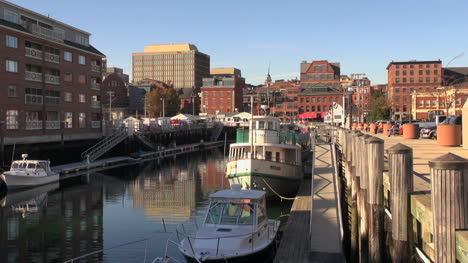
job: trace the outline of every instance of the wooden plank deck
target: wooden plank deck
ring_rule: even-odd
[[[335,183],[333,178],[334,172],[332,161],[332,156],[329,144],[318,143],[315,148],[314,159],[314,174],[312,179],[305,179],[298,192],[297,197],[292,206],[290,216],[284,230],[283,238],[277,252],[274,262],[280,263],[287,262],[345,262],[342,250],[339,226],[336,188]],[[312,184],[313,181],[314,195],[311,194]]]

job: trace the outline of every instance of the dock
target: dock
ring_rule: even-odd
[[[171,148],[162,149],[158,151],[145,152],[139,155],[137,159],[129,156],[123,156],[106,158],[97,160],[90,162],[86,162],[86,161],[70,163],[51,167],[52,170],[60,174],[60,180],[64,180],[69,178],[97,172],[146,161],[177,157],[179,155],[202,151],[219,147],[223,145],[225,141],[217,141],[213,142],[205,142],[183,145]]]
[[[344,256],[342,250],[342,242],[339,215],[335,176],[331,145],[325,140],[318,139],[315,145],[312,173],[312,178],[304,180],[293,203],[288,221],[285,227],[283,236],[274,261],[275,263],[292,262],[345,262]]]

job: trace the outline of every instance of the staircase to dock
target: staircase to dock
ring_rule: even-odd
[[[88,161],[93,161],[100,157],[105,153],[127,138],[128,138],[129,134],[126,127],[121,127],[116,130],[111,134],[100,141],[96,144],[84,151],[81,155],[82,159]]]
[[[152,143],[143,135],[139,133],[134,133],[134,137],[138,139],[141,143],[147,147],[152,150],[155,150],[156,147],[155,147],[153,143]]]

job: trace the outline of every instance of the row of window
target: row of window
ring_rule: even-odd
[[[418,75],[423,75],[424,73],[424,71],[423,70],[419,70],[418,73]],[[410,70],[409,73],[411,76],[415,75],[414,72],[414,70]],[[407,71],[405,70],[403,70],[402,73],[403,76],[406,76],[407,75]],[[430,75],[431,73],[431,71],[429,70],[427,70],[425,71],[426,75]],[[437,70],[433,70],[433,74],[438,75],[439,71]],[[400,71],[397,70],[396,72],[396,76],[400,76]]]
[[[326,71],[327,69],[327,65],[317,65],[319,66],[314,66],[314,71]]]
[[[439,82],[439,78],[438,77],[434,77],[433,80],[433,82],[431,82],[431,78],[430,77],[426,77],[425,80],[426,83],[435,83]],[[396,81],[394,82],[398,83],[408,83],[408,79],[406,78],[402,78],[402,82],[400,80],[400,78],[396,78]],[[419,83],[423,83],[424,82],[424,78],[423,77],[419,77],[418,80]],[[415,83],[415,82],[414,78],[410,78],[409,81],[409,83]]]
[[[400,107],[397,103],[394,107],[394,111],[396,112],[400,112]],[[407,112],[408,107],[406,106],[408,105],[403,105],[402,111],[405,112]]]
[[[6,39],[5,43],[6,47],[13,48],[18,48],[18,38],[14,36],[6,35]],[[63,57],[64,61],[71,62],[73,62],[73,53],[68,51],[64,51],[63,53]],[[82,55],[78,55],[78,64],[85,65],[86,65],[86,56]],[[40,45],[35,43],[34,48],[35,49],[40,50],[42,49]],[[46,51],[51,49],[56,50],[56,49],[48,47],[46,47]],[[29,44],[30,45],[25,45],[26,47],[31,45]],[[32,43],[28,41],[27,41],[27,43]],[[52,52],[55,53],[57,52]]]
[[[30,130],[40,130],[44,128],[49,129],[61,129],[60,118],[60,112],[52,111],[47,111],[44,119],[41,112],[42,111],[25,111],[25,121],[24,126],[20,126],[20,116],[18,110],[6,110],[6,130],[17,130],[21,129]],[[73,128],[76,124],[74,124],[74,115],[78,120],[78,128],[86,128],[90,126],[87,123],[87,114],[82,112],[77,113],[69,112],[64,112],[63,115],[64,124],[64,128]],[[99,113],[93,113],[91,117],[91,128],[100,128],[100,121],[101,117]],[[46,120],[46,127],[43,127],[43,121]]]
[[[410,89],[405,88],[401,88],[401,92],[404,93],[408,92],[406,91],[412,92],[416,90],[419,91],[424,91],[437,90],[437,87],[419,87],[417,88],[408,88]],[[400,92],[400,88],[394,88],[395,93],[399,93]]]
[[[178,59],[193,58],[195,54],[189,53],[184,54],[180,53],[182,54],[170,54],[152,55],[134,56],[134,61],[151,60],[160,60],[167,59],[165,60],[172,59]]]
[[[19,63],[18,61],[6,59],[5,62],[6,69],[5,67],[6,72],[17,73],[19,72]],[[35,70],[34,73],[41,73],[41,68],[37,66],[27,64],[26,66],[26,70],[28,71]],[[71,72],[65,72],[64,75],[64,81],[68,82],[72,82],[73,80],[73,73]],[[82,84],[86,84],[87,82],[87,78],[85,74],[79,74],[78,77],[78,83]],[[53,76],[55,76],[59,77],[60,75],[60,71],[53,69],[48,69]],[[100,83],[100,79],[98,78],[90,78],[91,82],[91,84],[98,84]]]
[[[219,97],[225,97],[223,96],[230,97],[231,97],[231,91],[211,91],[212,98],[213,97],[217,97],[219,94]],[[203,93],[203,97],[208,99],[209,95],[208,91],[204,91]]]
[[[220,99],[213,98],[212,101],[211,105],[229,106],[233,105],[232,104],[232,102],[230,98],[225,101],[223,98],[218,98]],[[205,99],[204,101],[204,105],[208,105],[208,99]]]
[[[339,77],[338,75],[330,74],[309,74],[305,75],[305,74],[301,76],[301,79],[304,80],[308,79],[309,80],[328,80],[339,79]]]
[[[330,103],[334,102],[332,101],[338,102],[340,98],[341,97],[326,97],[320,98],[322,97],[312,98],[307,97],[305,98],[301,97],[300,100],[301,103],[322,103],[322,102],[326,103],[328,101]]]
[[[326,112],[329,108],[327,106],[323,105],[324,106],[320,105],[316,106],[301,106],[300,108],[301,112],[304,112],[305,109],[305,112]],[[330,107],[331,109],[331,106]]]
[[[423,68],[425,66],[426,68],[430,68],[431,66],[432,65],[433,65],[434,68],[438,68],[439,66],[439,65],[437,62],[436,64],[419,64],[418,65],[419,68]],[[415,65],[410,63],[409,68],[415,68]],[[408,65],[407,64],[403,64],[402,66],[401,64],[402,68],[407,68]],[[396,68],[400,68],[400,65],[398,64],[397,63]]]
[[[25,103],[35,105],[43,105],[43,95],[46,100],[46,104],[59,104],[60,100],[60,91],[50,90],[45,90],[33,88],[25,88]],[[19,88],[15,85],[7,85],[7,96],[10,98],[19,98]],[[73,102],[73,93],[69,92],[62,92],[63,96],[63,100],[66,102]],[[86,103],[87,99],[85,94],[78,94],[77,101],[79,103]],[[100,102],[100,96],[93,95],[95,96],[91,96],[91,101]]]
[[[437,107],[437,100],[419,100],[419,105],[420,107]],[[456,105],[461,105],[462,99],[461,97],[458,97],[455,99]],[[444,107],[445,105],[445,101],[444,99],[440,99],[439,101],[439,105],[440,107]],[[432,102],[432,106],[431,106],[431,102]],[[450,102],[446,103],[449,104]]]
[[[194,63],[193,58],[189,59],[185,59],[169,60],[143,60],[145,61],[139,60],[134,60],[134,66],[151,65],[166,65],[175,66],[180,65],[180,66],[184,65],[188,66],[189,65],[193,65]]]

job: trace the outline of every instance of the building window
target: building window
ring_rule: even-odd
[[[423,77],[419,77],[419,82],[423,82]]]
[[[16,13],[6,10],[5,9],[4,15],[4,19],[10,22],[18,24],[19,22],[19,15]]]
[[[396,76],[400,76],[400,71],[396,71]]]
[[[430,107],[431,100],[430,102],[430,100],[426,100],[426,107]]]
[[[407,79],[405,78],[403,78],[403,83],[406,83],[407,81]]]
[[[18,91],[17,86],[13,85],[8,85],[8,97],[12,98],[14,97],[18,97]]]
[[[326,65],[322,65],[321,67],[321,71],[326,71]]]
[[[407,74],[406,70],[403,70],[403,76],[406,76]]]
[[[438,68],[438,64],[434,64],[434,67],[437,68]]]
[[[314,112],[315,112],[315,106],[311,106],[311,111]]]
[[[400,68],[400,66],[398,65],[396,65],[396,68]]]
[[[420,100],[419,102],[419,106],[422,107],[424,107],[424,100]]]
[[[212,100],[212,105],[216,105],[216,99],[214,97]]]
[[[78,80],[79,83],[84,84],[86,83],[86,76],[84,75],[79,75]]]
[[[403,68],[406,68],[406,65],[403,65]]]
[[[400,78],[396,78],[396,83],[400,83]]]
[[[430,70],[426,70],[426,75],[430,75]]]
[[[414,78],[410,78],[410,83],[414,83]]]
[[[18,62],[16,61],[10,60],[6,60],[6,71],[9,72],[18,72]]]
[[[461,98],[459,97],[457,98],[456,99],[456,105],[460,105],[461,103]]]
[[[438,82],[438,77],[434,77],[434,82]]]
[[[313,97],[311,100],[312,103],[315,103],[316,101],[315,97],[314,99]]]
[[[438,75],[438,70],[434,70],[434,74],[437,75]]]
[[[65,112],[64,118],[65,124],[65,128],[72,128],[73,126],[73,113],[71,112]]]
[[[321,106],[317,106],[317,111],[320,112],[321,110]]]
[[[86,128],[86,113],[79,113],[79,128]]]
[[[7,35],[6,36],[6,46],[12,48],[18,48],[18,38],[13,36]]]
[[[423,70],[419,70],[418,74],[421,75],[423,75]]]
[[[317,103],[320,103],[321,102],[321,98],[317,98]]]
[[[84,94],[79,94],[79,103],[86,103],[86,98]]]
[[[18,110],[8,110],[6,113],[6,128],[7,130],[11,130],[18,129],[19,125],[18,120]]]
[[[70,92],[65,92],[64,95],[64,101],[67,102],[72,102],[72,93]]]
[[[70,52],[67,51],[63,52],[63,58],[64,60],[69,62],[73,62],[73,54]]]
[[[212,91],[212,97],[216,97],[216,91]]]
[[[79,55],[78,58],[79,58],[78,63],[82,65],[85,65],[86,63],[86,57],[85,56]]]
[[[426,77],[426,82],[430,83],[428,82],[430,82],[430,77]]]
[[[70,72],[65,72],[64,75],[64,81],[71,82],[72,82],[72,73]]]
[[[412,69],[410,72],[410,75],[414,75],[414,71]]]
[[[323,106],[323,111],[327,111],[327,106]]]
[[[310,98],[308,97],[306,97],[306,103],[309,103],[310,102]]]
[[[407,110],[407,105],[403,105],[403,112],[406,112]]]

